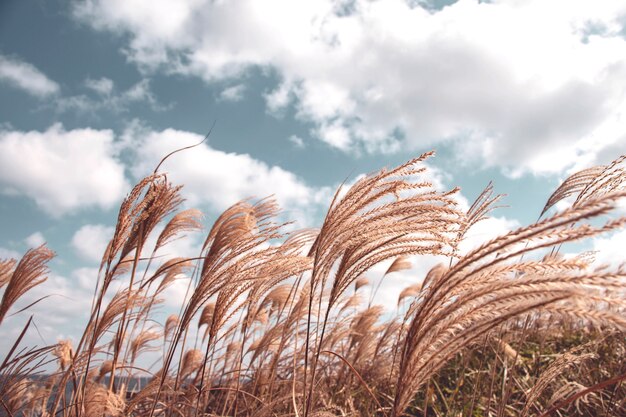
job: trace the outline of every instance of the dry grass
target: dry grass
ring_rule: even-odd
[[[23,348],[21,339],[32,323],[30,319],[0,367],[0,404],[5,415],[83,417],[136,415],[141,416],[404,416],[626,415],[624,379],[626,272],[621,268],[591,268],[588,256],[560,256],[561,244],[586,239],[623,228],[626,218],[615,215],[615,206],[624,195],[623,157],[606,167],[594,167],[571,176],[548,200],[538,222],[503,235],[462,255],[458,249],[470,227],[487,218],[500,199],[490,184],[465,213],[457,206],[456,189],[442,193],[423,180],[428,153],[393,169],[367,175],[343,194],[337,192],[320,229],[289,232],[278,220],[279,208],[272,199],[238,202],[216,219],[196,257],[163,259],[156,251],[187,232],[202,228],[202,214],[196,210],[181,210],[180,188],[156,172],[139,182],[121,205],[116,228],[102,260],[88,323],[76,347],[66,340],[45,348]],[[20,296],[44,281],[52,252],[43,246],[27,252],[21,260],[0,260],[0,287],[5,287],[0,308],[0,323]],[[375,304],[380,282],[374,288],[366,274],[384,261],[389,265],[384,275],[410,269],[426,257],[437,255],[449,259],[401,291],[396,310]],[[193,277],[179,311],[157,325],[154,314],[164,292],[181,274]],[[137,367],[143,354],[162,351],[161,359],[150,370]],[[556,204],[567,198],[576,200],[570,208],[545,217]],[[54,362],[58,371],[43,376],[39,369]],[[127,286],[113,293],[112,282],[124,282]],[[149,239],[160,224],[164,226],[156,239]]]

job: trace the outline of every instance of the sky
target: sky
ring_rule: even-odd
[[[298,2],[291,0],[3,0],[0,7],[0,257],[19,257],[29,248],[45,242],[56,252],[49,280],[26,297],[23,303],[54,294],[31,309],[39,329],[33,343],[52,343],[60,337],[75,338],[84,325],[101,255],[112,233],[119,204],[135,182],[153,170],[161,158],[172,150],[200,141],[214,125],[207,143],[169,158],[163,168],[174,183],[184,185],[185,206],[203,210],[207,228],[220,212],[243,197],[275,195],[286,218],[295,220],[298,227],[318,226],[338,184],[384,167],[394,166],[432,149],[438,153],[428,162],[430,180],[443,190],[461,186],[464,201],[471,202],[491,180],[507,206],[470,234],[474,244],[535,220],[549,196],[564,178],[580,169],[609,162],[626,152],[626,1],[525,0],[491,1],[459,0],[325,0]],[[626,246],[626,232],[592,240],[588,248],[602,250],[599,260],[610,262],[624,257],[619,248]],[[381,298],[393,304],[397,293],[432,263],[426,259],[418,272],[384,282]],[[201,233],[170,247],[171,254],[195,256]],[[23,313],[7,319],[0,334],[17,335],[27,316]],[[170,303],[175,306],[184,289],[173,288]]]

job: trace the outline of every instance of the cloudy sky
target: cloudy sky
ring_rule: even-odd
[[[52,279],[32,295],[56,294],[36,307],[41,341],[71,336],[84,324],[75,318],[88,306],[100,254],[112,232],[119,203],[135,181],[152,170],[161,157],[172,150],[199,141],[215,123],[207,144],[171,158],[164,167],[174,182],[185,184],[186,204],[204,210],[208,225],[222,209],[242,198],[275,194],[287,216],[305,227],[318,224],[333,189],[343,181],[385,166],[392,166],[433,148],[438,154],[430,163],[433,179],[442,187],[462,186],[463,196],[471,201],[491,179],[498,193],[507,193],[507,209],[498,211],[494,220],[473,232],[477,240],[535,220],[550,193],[569,173],[588,166],[606,163],[626,152],[626,1],[616,1],[337,0],[302,2],[290,0],[4,0],[0,8],[0,257],[19,256],[28,248],[46,242],[59,255],[52,264]],[[594,246],[610,251],[626,239],[626,234],[594,241]],[[194,256],[194,238],[172,247],[172,252]],[[23,317],[14,317],[4,331],[17,332]]]

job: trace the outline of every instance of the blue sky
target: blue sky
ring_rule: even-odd
[[[171,158],[165,167],[173,181],[184,184],[187,204],[204,210],[207,224],[225,207],[243,198],[275,193],[286,214],[301,226],[318,225],[332,192],[341,181],[387,166],[393,166],[429,150],[438,150],[431,162],[431,179],[443,189],[461,185],[464,198],[471,201],[491,179],[509,207],[495,213],[496,218],[474,233],[475,242],[535,220],[550,193],[570,173],[588,166],[607,163],[626,151],[626,4],[622,1],[484,1],[322,0],[314,2],[281,1],[129,0],[7,0],[0,7],[0,256],[18,256],[31,246],[46,242],[59,256],[52,263],[52,277],[40,293],[53,289],[58,298],[36,307],[44,340],[73,336],[81,324],[75,318],[95,280],[98,256],[110,235],[120,201],[138,178],[152,170],[163,154],[198,140],[216,123],[207,144]],[[615,248],[626,241],[620,233],[611,240],[594,240],[595,248]],[[173,253],[195,255],[193,239],[172,249]],[[45,316],[60,300],[72,300],[51,318]],[[390,293],[402,286],[389,284]]]

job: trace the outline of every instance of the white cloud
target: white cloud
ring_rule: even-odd
[[[26,237],[25,242],[28,246],[32,248],[41,246],[41,245],[47,241],[41,232],[36,232]]]
[[[467,231],[465,238],[459,245],[459,250],[460,254],[466,254],[481,245],[497,237],[505,234],[520,227],[522,225],[516,220],[501,216],[497,217],[490,217],[475,224],[472,228]]]
[[[95,98],[89,95],[81,94],[72,96],[60,97],[50,104],[54,109],[61,113],[71,111],[75,111],[81,113],[96,114],[104,110],[116,113],[126,112],[132,104],[147,103],[153,111],[164,111],[172,105],[164,105],[160,103],[151,89],[150,84],[150,80],[145,78],[134,84],[126,90],[119,92],[116,91],[114,82],[107,78],[102,78],[95,80],[89,78],[85,80],[85,87],[98,94]]]
[[[0,131],[0,192],[6,195],[23,195],[35,201],[40,208],[52,215],[57,216],[85,207],[96,207],[107,209],[119,202],[129,187],[124,175],[124,166],[117,158],[117,152],[113,139],[113,132],[109,130],[77,129],[67,131],[59,124],[55,124],[45,131]]]
[[[94,262],[100,262],[108,244],[108,243],[113,236],[114,228],[98,224],[88,224],[83,226],[75,232],[72,238],[71,243],[76,253],[86,260]]]
[[[352,143],[351,135],[349,129],[339,121],[335,121],[329,124],[323,123],[317,131],[317,134],[320,139],[337,148],[344,150],[348,150]]]
[[[301,149],[305,147],[305,144],[304,139],[296,135],[292,135],[288,137],[288,140],[297,148]]]
[[[279,86],[272,91],[265,94],[264,97],[266,102],[267,110],[270,114],[277,116],[281,116],[282,110],[286,108],[294,99],[293,86],[286,82],[282,82]]]
[[[94,267],[81,267],[72,271],[72,278],[76,280],[80,288],[89,291],[93,292],[96,286],[98,277],[99,269]]]
[[[20,259],[21,257],[20,253],[14,250],[9,249],[1,247],[0,248],[0,259],[7,259],[11,258],[16,259]]]
[[[595,265],[608,265],[616,267],[626,263],[626,230],[620,230],[608,236],[602,237],[597,237],[592,240],[592,251],[597,251],[594,256],[595,258]]]
[[[620,119],[626,110],[626,39],[622,36],[626,5],[623,1],[584,2],[567,0],[514,2],[461,0],[438,12],[401,0],[375,1],[356,0],[348,10],[339,2],[328,0],[303,4],[287,0],[220,2],[204,0],[168,1],[84,0],[75,6],[75,16],[100,30],[124,31],[130,35],[125,53],[144,70],[172,72],[202,77],[208,81],[239,78],[251,67],[273,68],[283,81],[266,95],[269,112],[276,112],[293,102],[299,118],[313,123],[318,138],[347,151],[358,149],[374,152],[431,147],[443,141],[461,137],[468,153],[462,157],[485,166],[499,166],[509,175],[560,173],[573,165],[602,158],[603,149],[626,150],[626,129]]]
[[[123,93],[121,97],[123,101],[124,100],[132,102],[135,101],[146,101],[152,104],[156,104],[156,100],[150,88],[148,79],[143,79],[135,84],[130,88]]]
[[[55,82],[51,80],[41,71],[31,64],[18,59],[0,55],[0,80],[10,84],[32,95],[42,98],[58,93],[60,89],[59,85]]]
[[[274,195],[288,217],[304,220],[317,209],[320,203],[329,201],[330,190],[310,187],[303,180],[292,173],[277,166],[270,166],[246,154],[228,153],[214,149],[205,143],[193,149],[175,154],[164,163],[161,170],[168,173],[168,177],[174,184],[184,184],[183,193],[190,206],[209,205],[212,210],[221,211],[240,200],[250,197],[261,198]],[[171,129],[160,131],[154,131],[134,125],[128,129],[123,140],[127,143],[132,144],[131,148],[136,154],[131,170],[137,178],[152,172],[163,156],[174,150],[200,142],[203,136],[189,132]]]
[[[245,85],[241,84],[237,84],[239,85],[232,86],[225,89],[220,93],[219,98],[224,101],[232,102],[236,102],[241,101],[244,97]]]
[[[85,86],[90,89],[100,94],[105,96],[110,95],[114,88],[114,83],[110,78],[103,77],[99,79],[95,79],[87,78],[85,81]]]

